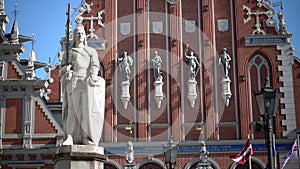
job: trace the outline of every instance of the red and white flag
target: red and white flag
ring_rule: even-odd
[[[297,139],[296,139],[293,145],[291,150],[287,153],[285,155],[283,158],[282,162],[281,163],[282,167],[281,165],[281,169],[283,169],[287,163],[289,159],[291,159],[295,160],[299,158],[298,156],[298,152]]]
[[[230,157],[233,161],[238,163],[241,164],[245,164],[247,161],[250,155],[251,156],[253,155],[253,151],[252,146],[250,139],[248,139],[241,152],[239,153],[235,156],[230,156]]]

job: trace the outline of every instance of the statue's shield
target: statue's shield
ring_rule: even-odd
[[[105,81],[103,78],[99,77],[99,81],[94,85],[96,86],[91,86],[89,85],[88,89],[89,95],[88,93],[89,107],[89,113],[88,111],[90,123],[89,125],[90,131],[89,135],[94,142],[98,144],[101,138],[104,122],[105,101]]]

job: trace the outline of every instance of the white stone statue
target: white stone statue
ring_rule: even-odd
[[[129,76],[131,72],[130,67],[131,66],[133,65],[133,60],[129,55],[128,57],[127,52],[123,52],[122,58],[117,59],[120,61],[120,65],[119,65],[121,73],[122,71],[123,77],[123,81],[127,81],[131,78]]]
[[[224,77],[228,77],[229,75],[230,64],[229,62],[231,61],[231,57],[230,56],[227,52],[227,49],[225,48],[223,48],[222,54],[220,56],[219,60],[219,64],[222,64],[223,68]]]
[[[154,77],[155,81],[159,81],[162,80],[161,69],[162,60],[160,56],[159,56],[157,51],[155,51],[155,55],[153,59],[152,59],[154,70]]]
[[[133,163],[134,161],[134,154],[133,143],[130,141],[128,141],[127,145],[127,149],[125,153],[126,153],[126,162],[129,163]]]
[[[188,61],[189,63],[188,65],[189,79],[195,79],[196,75],[196,67],[201,65],[200,64],[198,61],[198,60],[196,56],[194,56],[194,53],[195,52],[191,51],[189,56],[187,53],[189,45],[187,45],[187,48],[185,52],[185,57]]]
[[[72,49],[70,49],[69,56],[64,55],[61,62],[61,67],[59,71],[59,75],[61,79],[63,95],[63,130],[65,134],[65,139],[62,145],[71,145],[75,144],[84,145],[98,145],[101,137],[104,120],[105,89],[105,80],[98,75],[99,69],[99,62],[98,55],[95,49],[87,46],[86,36],[83,25],[79,24],[75,29],[73,35]]]

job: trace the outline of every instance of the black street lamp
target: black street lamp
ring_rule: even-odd
[[[256,101],[259,109],[260,115],[263,119],[265,124],[266,130],[265,129],[266,135],[266,144],[268,152],[268,169],[274,169],[274,164],[272,144],[273,136],[273,128],[272,121],[274,116],[275,118],[276,113],[279,103],[280,96],[278,91],[277,89],[273,90],[270,86],[268,78],[266,78],[265,86],[260,91],[256,92],[255,91]]]
[[[165,145],[163,145],[164,153],[165,163],[168,169],[174,169],[174,168],[176,164],[176,160],[179,147],[176,143],[173,142],[172,138],[170,138],[168,143]]]

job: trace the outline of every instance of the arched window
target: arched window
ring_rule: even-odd
[[[268,62],[265,57],[259,54],[257,54],[249,61],[248,68],[248,79],[250,98],[250,118],[251,122],[260,121],[262,120],[260,116],[259,115],[259,111],[256,102],[254,94],[254,90],[255,92],[259,90],[263,87],[265,82],[265,78],[268,77],[270,80],[270,67]],[[252,135],[256,138],[264,138],[264,134],[263,132],[257,133],[259,132],[255,132],[256,127],[256,123],[251,123],[251,131]]]
[[[111,164],[104,164],[104,168],[107,169],[118,169],[116,167]]]
[[[120,164],[115,161],[115,160],[107,159],[107,160],[104,165],[104,168],[107,169],[120,169],[123,168],[119,165]]]
[[[189,162],[188,162],[184,168],[185,169],[196,169],[199,162],[200,162],[200,158],[198,157],[193,159]],[[210,158],[208,158],[208,161],[210,164],[211,169],[221,169],[221,168],[217,162]]]
[[[155,163],[148,163],[144,164],[144,165],[139,168],[141,169],[163,169],[161,166]]]
[[[165,168],[164,163],[160,160],[156,158],[150,157],[151,158],[146,158],[140,161],[135,167],[139,169],[163,169]]]

